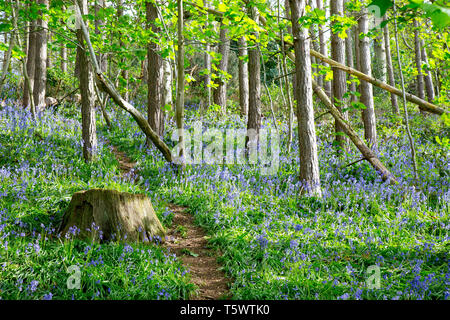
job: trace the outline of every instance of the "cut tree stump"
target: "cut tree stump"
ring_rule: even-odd
[[[128,242],[137,241],[155,241],[159,242],[164,241],[165,231],[155,213],[150,200],[146,195],[138,194],[132,194],[113,190],[99,189],[92,189],[90,190],[77,192],[73,195],[68,208],[64,215],[59,231],[63,236],[74,237],[81,239],[89,239],[92,241],[124,241]]]

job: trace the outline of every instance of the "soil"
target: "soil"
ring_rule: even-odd
[[[197,300],[209,300],[230,299],[231,295],[228,288],[228,280],[217,261],[217,251],[208,248],[207,236],[204,230],[195,224],[193,215],[188,212],[188,208],[169,203],[168,207],[174,214],[171,227],[167,231],[166,239],[163,244],[170,252],[174,252],[184,265],[189,271],[191,276],[191,280],[198,288],[196,295],[190,297],[190,299]],[[115,146],[110,146],[119,163],[119,167],[121,172],[124,177],[134,180],[138,179],[138,173],[135,169],[136,163],[129,159],[125,153],[118,150]]]

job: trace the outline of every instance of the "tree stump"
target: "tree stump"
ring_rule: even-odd
[[[123,241],[127,242],[138,241],[163,241],[165,233],[165,231],[155,213],[150,200],[146,195],[138,194],[132,194],[113,190],[97,189],[77,192],[73,195],[68,208],[64,215],[59,231],[64,236],[68,238],[73,237],[81,239],[88,239],[92,241]]]

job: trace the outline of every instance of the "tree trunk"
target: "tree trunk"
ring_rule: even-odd
[[[425,99],[424,84],[424,79],[422,71],[422,67],[421,46],[419,34],[419,24],[417,19],[414,19],[414,35],[415,61],[418,74],[417,77],[417,85],[416,89],[417,95],[420,99]]]
[[[386,83],[386,75],[387,71],[386,60],[386,52],[383,30],[378,30],[378,34],[374,40],[374,50],[373,69],[373,73],[374,77]],[[379,93],[382,93],[381,89]]]
[[[346,107],[346,102],[343,95],[347,92],[346,77],[346,73],[336,67],[332,68],[333,72],[332,91],[334,100],[332,100],[337,107],[339,111],[341,111],[345,119],[348,119],[348,113],[341,110]],[[344,39],[340,38],[338,32],[331,34],[331,51],[332,59],[341,64],[345,64],[345,43]],[[335,139],[338,145],[346,151],[347,139],[342,134],[342,129],[339,122],[335,120],[335,129],[336,135]],[[342,17],[344,12],[344,0],[336,0],[331,2],[331,15],[340,16]]]
[[[211,74],[212,70],[211,61],[211,57],[209,53],[211,51],[211,47],[209,43],[210,42],[207,42],[205,48],[204,58],[205,62],[205,69],[207,70],[207,74],[205,76],[204,84],[206,92],[206,95],[207,107],[203,107],[205,111],[212,103],[212,89],[210,85],[211,83]],[[207,0],[205,1],[205,5],[208,9],[210,7],[209,2]],[[206,26],[208,29],[209,25],[208,21]],[[207,22],[209,18],[207,15]]]
[[[94,160],[97,154],[97,146],[96,123],[94,104],[95,102],[95,94],[93,73],[88,60],[85,50],[85,43],[83,39],[83,34],[82,30],[77,30],[77,39],[79,44],[77,56],[79,59],[78,63],[79,69],[79,76],[78,74],[81,96],[82,133],[83,147],[83,156],[85,161],[88,162]],[[82,14],[88,14],[88,7],[87,0],[77,0]]]
[[[354,39],[352,29],[353,28],[351,28],[347,30],[347,38],[345,39],[346,53],[346,62],[349,67],[354,68],[354,53],[353,55]],[[357,89],[355,81],[351,81],[353,80],[351,75],[348,75],[348,79],[346,80],[350,81],[349,88],[349,90],[353,92],[353,93],[357,91]],[[352,94],[350,100],[351,98],[351,102],[356,102],[358,97],[354,94]]]
[[[98,11],[105,8],[105,0],[95,0],[95,18],[96,16],[95,23],[95,32],[98,36],[99,35],[101,34],[101,30],[105,25],[105,21],[102,19],[98,18]],[[97,55],[97,60],[99,64],[99,66],[102,72],[106,72],[108,68],[107,65],[107,59],[106,54],[101,53]]]
[[[319,25],[318,27],[319,29],[320,52],[323,56],[328,56],[328,53],[326,37],[325,31],[323,27]],[[331,96],[331,82],[329,81],[325,81],[325,79],[323,75],[319,75],[318,80],[319,84],[322,86],[329,97]],[[325,10],[323,0],[317,0],[317,8],[320,10]],[[327,66],[327,64],[322,62],[324,66]]]
[[[218,69],[226,72],[228,69],[228,65],[230,46],[230,41],[227,36],[229,30],[225,26],[221,24],[220,29],[220,43],[217,51],[221,54],[221,60]],[[214,103],[222,107],[222,111],[225,113],[226,109],[227,95],[227,83],[219,78],[218,80],[218,87],[214,91]]]
[[[248,64],[248,70],[249,76],[248,80],[249,90],[248,115],[246,145],[246,149],[253,148],[257,145],[259,133],[261,125],[261,86],[260,73],[261,65],[258,45],[255,41],[248,50],[248,55],[249,59]],[[257,11],[254,7],[248,10],[250,10],[249,14],[255,22],[259,22],[259,16]],[[252,34],[257,38],[260,36],[256,33]]]
[[[432,103],[435,97],[434,92],[434,87],[432,77],[430,70],[427,70],[423,73],[425,73],[424,78],[425,87],[427,96],[427,100]],[[428,65],[428,58],[425,46],[425,43],[423,39],[421,39],[421,57],[423,62],[427,65]]]
[[[313,88],[316,94],[321,100],[329,110],[329,111],[335,119],[335,120],[339,122],[342,128],[345,133],[350,139],[358,149],[364,157],[374,168],[378,172],[382,175],[383,180],[389,179],[392,184],[398,184],[393,175],[389,171],[381,162],[376,156],[374,152],[369,148],[353,129],[348,122],[343,116],[341,112],[333,105],[328,97],[313,79]]]
[[[388,25],[384,25],[384,31],[385,51],[386,55],[386,62],[387,70],[389,85],[395,87],[395,80],[392,59],[390,44],[390,35]],[[391,93],[390,95],[392,108],[395,114],[399,114],[399,109],[397,97],[395,94]]]
[[[26,63],[28,78],[29,76],[29,86],[25,86],[24,85],[23,103],[24,107],[28,107],[31,103],[30,100],[30,96],[29,87],[32,89],[34,88],[34,79],[35,65],[36,43],[35,22],[30,20],[30,24],[28,38],[28,47]],[[32,110],[31,109],[32,113],[36,110]],[[33,95],[33,92],[30,93]]]
[[[184,52],[184,21],[183,0],[177,0],[178,24],[178,42],[177,65],[177,89],[176,112],[175,116],[176,118],[176,123],[178,131],[178,152],[176,161],[180,166],[179,168],[183,169],[186,163],[185,154],[184,119],[184,89],[185,85]]]
[[[59,226],[58,233],[80,239],[87,239],[100,242],[109,241],[120,241],[129,243],[130,241],[141,242],[148,242],[154,240],[160,242],[164,240],[165,231],[157,217],[150,200],[146,195],[121,192],[115,190],[97,189],[76,192],[72,197],[71,201],[63,217],[61,225]]]
[[[310,51],[310,43],[307,29],[301,28],[298,22],[304,12],[306,0],[289,0],[291,12],[291,17],[294,43],[295,59],[295,66],[297,81],[297,87],[293,89],[297,92],[297,107],[298,129],[299,144],[300,164],[300,179],[310,193],[320,197],[321,191],[319,169],[313,107],[312,90],[312,81]]]
[[[125,83],[125,86],[122,91],[123,93],[123,97],[127,102],[129,99],[129,77],[128,66],[125,66],[121,73],[121,77],[122,77]],[[123,15],[124,6],[123,5],[123,0],[118,0],[117,9],[117,16],[119,20]],[[125,46],[122,39],[122,34],[119,33],[119,44],[120,48]],[[126,63],[126,58],[122,58],[122,64],[125,65]]]
[[[359,100],[367,107],[362,111],[364,126],[365,138],[371,146],[377,146],[377,139],[376,122],[373,97],[373,89],[371,84],[363,80],[360,84],[361,95]],[[367,36],[363,36],[359,43],[360,59],[360,64],[361,72],[370,76],[372,72],[371,68],[370,45],[370,41]],[[359,32],[365,35],[368,33],[368,14],[367,9],[363,9],[359,21]]]
[[[44,19],[41,18],[37,20],[36,27],[38,29],[35,33],[36,39],[35,63],[34,82],[33,94],[36,107],[38,110],[45,108],[46,83],[47,63],[47,28],[48,22]],[[45,5],[48,9],[49,0],[38,0],[38,3]]]
[[[248,54],[247,49],[247,44],[245,38],[241,37],[238,42],[239,44],[239,91],[240,113],[242,117],[246,116],[248,112],[249,98],[249,82],[248,67],[248,63],[243,59],[246,59]]]
[[[148,59],[148,77],[147,81],[148,89],[148,121],[153,130],[162,136],[164,131],[164,126],[163,93],[164,93],[163,82],[164,71],[163,66],[163,59],[159,56],[158,51],[160,50],[159,45],[151,41],[148,46],[148,51],[147,55]],[[161,32],[160,28],[155,25],[156,20],[158,16],[157,8],[150,2],[146,2],[146,12],[148,27],[156,34]]]

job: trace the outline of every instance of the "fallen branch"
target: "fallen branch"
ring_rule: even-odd
[[[331,101],[327,95],[314,79],[312,82],[313,86],[313,89],[316,94],[329,110],[329,111],[335,119],[341,126],[341,127],[344,132],[358,149],[366,160],[381,174],[383,180],[388,180],[392,184],[398,184],[397,180],[376,156],[373,151],[369,148],[353,129],[349,123],[345,120],[341,112],[337,108]]]

